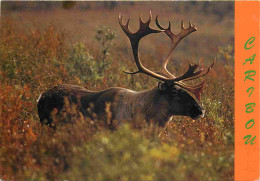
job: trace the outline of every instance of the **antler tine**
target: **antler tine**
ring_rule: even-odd
[[[158,19],[158,15],[157,14],[156,18],[155,22],[156,20],[156,25],[157,25],[159,29],[164,30],[164,31],[171,39],[175,36],[177,35],[174,35],[171,31],[171,24],[169,20],[169,23],[168,28],[163,28],[159,23]]]
[[[200,74],[203,70],[204,69],[201,69],[196,72],[194,71],[198,68],[199,64],[195,64],[193,65],[189,64],[189,69],[181,76],[175,79],[175,81],[182,81],[180,80],[184,81],[184,80],[189,78]]]
[[[200,100],[200,96],[202,93],[202,92],[204,85],[205,81],[197,85],[193,86],[188,85],[180,81],[186,81],[196,79],[200,77],[204,76],[209,73],[209,72],[215,64],[216,58],[213,61],[213,62],[210,67],[205,70],[203,69],[198,70],[200,71],[194,72],[199,65],[200,64],[196,64],[192,66],[191,63],[188,70],[184,75],[180,77],[175,79],[175,81],[178,81],[175,84],[187,90],[195,95],[198,100]],[[184,78],[187,77],[189,78]]]
[[[191,33],[197,30],[196,26],[189,21],[189,25],[188,28],[184,28],[183,20],[182,19],[181,26],[181,32],[176,36],[179,36],[180,40],[182,39]]]
[[[120,12],[119,17],[119,23],[121,27],[127,36],[130,38],[131,35],[132,37],[133,33],[130,32],[129,27],[129,23],[131,18],[129,17],[126,24],[124,26],[123,21],[123,16],[121,14]]]
[[[145,23],[142,19],[142,12],[139,18],[140,24],[140,26],[142,26],[146,24],[148,24],[149,25],[151,21],[152,17],[152,14],[150,10],[149,15],[149,17],[147,21]]]
[[[200,77],[204,76],[209,73],[213,66],[214,66],[216,59],[217,58],[215,58],[212,63],[211,66],[206,69],[203,69],[203,68],[199,70],[196,72],[194,72],[199,65],[200,64],[195,64],[195,66],[197,66],[194,70],[189,68],[189,70],[182,76],[176,79],[175,81],[180,81],[178,80],[186,81],[196,79]]]

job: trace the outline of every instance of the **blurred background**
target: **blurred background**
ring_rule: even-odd
[[[0,178],[7,180],[168,180],[233,180],[234,134],[234,2],[217,2],[199,1],[185,2],[116,2],[112,1],[98,2],[76,2],[72,1],[48,2],[26,2],[2,1],[1,5],[0,70]],[[136,67],[134,63],[130,42],[119,26],[118,17],[120,12],[123,16],[124,22],[131,16],[130,29],[133,33],[139,29],[139,18],[142,12],[142,19],[147,21],[151,9],[153,16],[151,27],[156,28],[154,20],[158,13],[160,22],[165,28],[171,20],[173,33],[180,33],[180,24],[182,19],[187,27],[190,20],[199,29],[182,40],[175,50],[168,68],[176,76],[183,74],[188,67],[190,61],[194,63],[200,61],[202,66],[209,66],[216,56],[216,63],[211,72],[205,77],[206,81],[202,102],[206,110],[205,118],[197,120],[185,117],[175,117],[164,129],[157,126],[148,124],[141,120],[134,126],[126,124],[113,133],[101,128],[87,118],[81,118],[75,110],[71,109],[68,116],[73,120],[74,124],[61,125],[55,132],[39,124],[39,119],[37,115],[37,99],[40,93],[60,83],[80,85],[92,90],[100,90],[110,87],[123,87],[138,91],[148,89],[158,85],[157,81],[144,75],[126,75],[121,70],[135,71]],[[141,61],[152,70],[159,70],[160,62],[170,48],[169,38],[163,33],[146,36],[140,43]]]

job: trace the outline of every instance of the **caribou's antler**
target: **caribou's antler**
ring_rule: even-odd
[[[162,32],[161,30],[157,30],[150,28],[150,24],[152,16],[151,11],[150,14],[149,18],[147,22],[143,22],[140,16],[140,26],[139,30],[135,33],[130,32],[129,27],[128,28],[129,24],[130,18],[128,19],[126,24],[123,24],[123,18],[120,13],[119,18],[119,23],[121,27],[125,33],[128,37],[131,43],[132,48],[134,57],[138,70],[139,71],[133,72],[128,72],[124,71],[124,73],[130,74],[143,73],[160,80],[164,80],[165,77],[154,72],[144,67],[139,59],[138,52],[139,41],[145,36],[152,33],[158,33]]]
[[[156,17],[156,24],[158,27],[158,28],[162,30],[170,37],[171,41],[171,48],[165,59],[164,59],[162,63],[163,63],[163,69],[164,73],[168,74],[170,77],[174,77],[167,69],[167,65],[172,54],[172,53],[180,41],[185,37],[191,33],[197,30],[194,24],[193,26],[189,21],[189,27],[186,29],[184,28],[183,21],[181,23],[181,32],[177,35],[173,34],[171,30],[171,24],[169,20],[169,23],[168,28],[164,28],[159,24],[158,19],[158,14]]]
[[[189,91],[195,95],[199,99],[204,85],[204,81],[200,84],[193,86],[188,85],[182,82],[185,81],[192,80],[206,75],[210,71],[213,66],[215,61],[214,60],[212,64],[209,68],[205,69],[201,69],[196,71],[199,65],[198,64],[190,65],[188,70],[180,77],[176,77],[167,70],[167,65],[172,53],[180,41],[185,37],[191,33],[197,30],[195,26],[189,22],[188,28],[184,28],[183,21],[181,23],[181,32],[176,35],[171,31],[171,26],[170,21],[168,28],[164,28],[159,24],[157,15],[156,20],[156,24],[160,30],[155,30],[150,27],[150,24],[152,17],[151,11],[149,18],[147,22],[143,22],[140,16],[140,26],[139,30],[135,33],[130,32],[129,28],[129,24],[130,18],[128,19],[126,24],[123,24],[123,17],[119,14],[119,23],[121,27],[130,40],[133,52],[134,57],[138,71],[134,72],[128,72],[124,71],[125,73],[130,74],[143,73],[169,84],[175,84]],[[170,37],[171,41],[171,48],[165,59],[163,61],[163,75],[154,72],[150,70],[143,66],[139,58],[138,53],[138,48],[139,42],[143,37],[152,33],[159,33],[164,32]]]

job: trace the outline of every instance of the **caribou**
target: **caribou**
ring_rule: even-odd
[[[119,123],[126,120],[131,121],[142,118],[148,121],[152,121],[160,126],[164,126],[172,116],[178,115],[191,117],[193,119],[203,117],[205,111],[201,103],[200,98],[205,81],[196,85],[191,85],[184,82],[196,79],[204,76],[209,73],[213,66],[215,61],[207,68],[200,68],[198,71],[199,64],[189,64],[188,70],[179,77],[174,76],[167,68],[167,64],[171,58],[172,53],[180,41],[188,35],[197,30],[196,25],[189,23],[187,28],[184,27],[183,20],[181,22],[181,30],[179,34],[174,34],[171,29],[171,24],[169,20],[168,28],[162,27],[158,20],[158,14],[156,17],[155,22],[158,28],[154,29],[150,27],[152,16],[152,12],[145,23],[140,16],[140,26],[138,32],[132,33],[129,29],[130,18],[123,24],[123,16],[119,15],[119,24],[126,35],[129,38],[135,63],[138,70],[134,72],[122,71],[130,75],[141,73],[158,80],[158,85],[148,90],[138,92],[124,88],[118,87],[114,87],[99,91],[91,91],[79,86],[64,84],[58,85],[41,94],[38,103],[38,112],[41,124],[53,124],[52,112],[55,108],[58,114],[63,109],[65,102],[65,97],[72,103],[77,104],[83,116],[88,117],[93,116],[87,111],[90,107],[95,115],[101,120],[106,114],[106,108],[108,104],[111,112],[111,120],[116,120]],[[162,67],[160,73],[150,70],[143,65],[139,57],[138,50],[139,43],[142,38],[153,33],[164,33],[170,38],[171,42],[170,50],[165,59],[162,60]],[[114,129],[113,121],[110,121],[106,123],[109,128]]]

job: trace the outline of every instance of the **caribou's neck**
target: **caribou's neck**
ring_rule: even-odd
[[[131,107],[135,109],[136,110],[131,110],[143,116],[147,120],[153,121],[157,123],[162,126],[164,126],[170,118],[172,116],[169,111],[169,103],[159,92],[158,87],[153,88],[145,91],[139,92],[135,95],[135,99],[133,102],[133,106]]]

